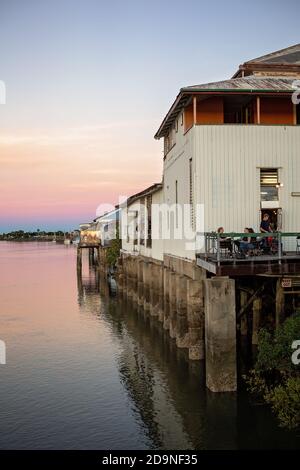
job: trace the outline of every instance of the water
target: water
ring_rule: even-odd
[[[205,389],[202,365],[188,362],[185,352],[178,350],[156,323],[124,300],[110,297],[107,284],[85,265],[81,279],[77,279],[75,247],[44,243],[22,243],[0,242],[0,338],[7,343],[7,365],[0,365],[0,449],[186,449],[299,448],[299,436],[280,429],[267,408],[252,404],[246,394],[213,394]]]

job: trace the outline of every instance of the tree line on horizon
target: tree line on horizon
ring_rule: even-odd
[[[61,231],[63,230],[51,231],[46,231],[38,229],[35,231],[31,231],[17,230],[8,232],[4,232],[0,234],[0,240],[15,239],[29,239],[33,238],[54,237],[64,237],[67,232]]]

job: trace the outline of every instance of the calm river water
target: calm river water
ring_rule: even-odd
[[[200,363],[189,363],[184,352],[177,350],[164,332],[142,312],[137,312],[130,304],[115,297],[110,297],[106,283],[98,278],[95,270],[89,270],[85,262],[81,280],[76,277],[76,252],[75,247],[44,243],[20,243],[0,242],[0,339],[5,341],[7,349],[7,365],[0,365],[0,449],[157,449],[187,449],[288,448],[299,447],[299,436],[279,429],[267,408],[253,404],[245,393],[233,394],[212,394],[204,388],[203,369]]]

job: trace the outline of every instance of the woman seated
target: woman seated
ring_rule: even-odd
[[[239,249],[242,254],[247,255],[248,255],[250,250],[254,250],[255,248],[255,243],[254,245],[255,240],[255,236],[254,238],[252,237],[246,236],[242,238],[239,244]],[[244,231],[245,234],[254,233],[254,230],[251,228],[245,228]]]

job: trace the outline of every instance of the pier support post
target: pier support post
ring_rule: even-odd
[[[151,264],[149,261],[145,261],[143,268],[143,272],[144,292],[144,310],[149,310],[150,308],[150,277],[149,279],[150,265]]]
[[[166,267],[163,268],[164,272],[163,271],[164,279],[164,305],[163,312],[164,310],[163,321],[163,328],[168,331],[169,327],[170,306],[169,290],[170,286],[170,270]]]
[[[94,248],[89,248],[89,264],[90,266],[94,266],[95,265],[94,252]]]
[[[139,259],[138,262],[137,270],[138,278],[138,288],[137,286],[138,293],[138,297],[137,302],[139,306],[143,306],[144,302],[143,292],[144,290],[143,277],[144,261],[141,259]]]
[[[188,316],[189,338],[189,359],[194,360],[200,360],[204,358],[204,317],[203,280],[196,280],[188,279],[187,284],[187,312]]]
[[[258,334],[260,323],[262,300],[258,298],[254,300],[253,304],[253,308],[252,327],[252,344],[257,346],[258,342]]]
[[[223,392],[236,391],[237,387],[236,342],[236,320],[235,297],[235,280],[224,277],[214,277],[205,281],[205,333],[206,355],[206,384],[209,389],[214,392]]]
[[[96,249],[97,260],[97,264],[99,268],[100,266],[100,257],[101,249],[99,245]]]
[[[183,275],[180,276],[176,276],[176,295],[177,299],[176,306],[177,315],[176,334],[176,344],[178,348],[189,348],[189,333],[187,311],[187,277]]]
[[[123,259],[120,257],[119,256],[117,263],[117,284],[118,292],[121,294],[123,292],[124,284],[124,278],[123,263]],[[99,264],[100,262],[100,252],[101,248],[99,248]]]
[[[155,263],[152,263],[150,269],[150,314],[153,316],[158,317],[159,311],[158,312],[159,308],[158,302],[159,298],[158,295],[159,289],[158,285],[159,281],[159,265]]]
[[[82,249],[83,248],[79,247],[77,249],[77,271],[81,272],[82,268]]]
[[[158,319],[161,324],[164,320],[164,269],[162,265],[158,266],[158,315]]]
[[[278,328],[281,323],[283,319],[284,313],[285,304],[284,293],[283,288],[281,283],[282,279],[283,278],[278,278],[276,286],[276,329]]]
[[[125,255],[123,258],[123,287],[122,292],[125,297],[127,296],[128,282],[127,275],[128,277],[127,266],[127,258]]]
[[[132,281],[131,264],[131,259],[132,258],[128,257],[126,259],[126,271],[127,289],[127,296],[129,299],[132,295]]]
[[[138,299],[138,260],[135,256],[135,258],[132,258],[132,297],[134,302],[137,303]]]
[[[248,314],[244,313],[241,318],[240,323],[240,332],[242,336],[247,336],[248,330],[248,322],[247,315]],[[241,309],[247,302],[247,294],[245,291],[241,291],[240,294],[240,303]]]
[[[170,271],[169,284],[169,298],[170,306],[169,327],[169,334],[171,338],[176,338],[177,320],[177,316],[176,305],[177,301],[176,290],[176,276],[180,276],[174,272]]]
[[[155,295],[156,285],[155,287],[156,281],[156,267],[155,263],[151,263],[149,266],[149,309],[151,317],[156,315],[155,310]]]

